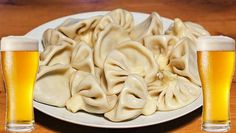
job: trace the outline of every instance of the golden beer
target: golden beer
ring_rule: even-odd
[[[233,77],[235,60],[234,41],[227,37],[217,36],[219,37],[206,37],[201,39],[203,40],[198,40],[198,47],[197,56],[198,68],[201,81],[202,85],[203,95],[203,107],[202,118],[203,122],[202,126],[203,130],[210,131],[218,132],[226,131],[230,129],[230,106],[229,108],[230,102],[230,92],[231,82]]]
[[[24,38],[14,37],[8,37],[6,41],[2,39],[1,44],[1,60],[3,73],[7,96],[6,128],[11,131],[28,131],[32,130],[34,122],[33,105],[33,92],[34,84],[36,77],[38,66],[39,55],[38,52],[37,42],[33,40],[28,40]],[[9,46],[3,46],[7,44]]]

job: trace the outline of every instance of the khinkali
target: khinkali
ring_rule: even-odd
[[[99,67],[99,68],[103,68],[103,64],[108,53],[112,51],[112,49],[115,49],[120,43],[125,41],[130,40],[130,39],[127,32],[121,27],[120,26],[111,24],[106,27],[105,30],[100,33],[97,41],[95,46],[94,53],[94,59],[95,65]]]
[[[111,121],[115,122],[119,122],[133,119],[141,115],[150,115],[157,111],[166,111],[178,109],[191,103],[198,98],[201,93],[201,85],[198,73],[196,54],[196,40],[198,37],[211,35],[201,26],[191,22],[184,22],[177,17],[165,32],[162,18],[155,12],[151,13],[144,21],[134,27],[134,19],[132,13],[123,9],[116,9],[103,15],[91,17],[86,19],[74,18],[67,19],[60,25],[53,29],[46,30],[43,34],[42,42],[44,51],[40,53],[39,71],[36,80],[34,92],[34,99],[39,102],[58,107],[66,107],[67,110],[73,112],[83,111],[96,114],[102,114]]]
[[[187,105],[192,102],[198,98],[201,92],[201,88],[198,86],[194,84],[185,78],[172,73],[168,71],[164,71],[160,74],[162,74],[161,78],[160,78],[149,84],[148,85],[148,90],[150,95],[157,100],[157,110],[160,110],[165,111],[177,109]]]
[[[194,41],[196,41],[197,38],[201,36],[208,36],[210,35],[208,31],[204,29],[201,25],[195,23],[189,22],[183,22],[181,19],[177,18],[176,18],[171,26],[170,26],[166,32],[166,34],[171,35],[172,35],[176,36],[180,38],[187,37]]]
[[[137,117],[142,114],[150,115],[156,111],[156,104],[155,100],[148,95],[147,87],[145,81],[140,76],[131,74],[131,75],[128,76],[125,82],[122,90],[119,95],[119,99],[117,103],[114,108],[110,111],[106,113],[105,112],[105,117],[112,121],[118,122],[119,121],[123,121],[136,118]]]
[[[45,49],[49,46],[54,45],[58,45],[65,44],[65,43],[73,46],[74,45],[77,43],[73,40],[65,36],[65,35],[58,31],[54,29],[47,29],[43,34],[42,40],[44,49]]]
[[[104,113],[111,110],[115,105],[117,100],[117,96],[115,95],[106,95],[106,94],[104,90],[99,84],[96,78],[93,74],[77,71],[73,77],[72,79],[71,77],[72,96],[66,103],[66,105],[67,109],[73,112],[76,112],[80,110],[84,110],[88,112],[93,113],[99,114]]]
[[[123,9],[115,9],[104,16],[102,17],[95,29],[93,35],[94,43],[96,42],[98,38],[98,34],[100,34],[100,32],[104,30],[107,26],[108,25],[112,23],[113,24],[121,26],[123,29],[129,33],[133,27],[134,26],[134,22],[133,17],[131,13]]]
[[[137,74],[144,78],[147,83],[148,83],[154,80],[157,72],[158,71],[158,67],[154,59],[154,57],[152,53],[145,47],[141,44],[137,42],[133,41],[127,41],[122,43],[114,50],[108,55],[104,63],[104,68],[105,76],[107,81],[107,85],[108,93],[111,94],[118,94],[121,90],[124,83],[126,79],[129,74]]]
[[[149,36],[144,39],[144,46],[148,48],[154,55],[154,57],[156,61],[159,66],[160,70],[169,70],[169,58],[172,51],[174,47],[178,41],[179,39],[177,37],[169,35],[158,35],[154,36]]]
[[[78,42],[83,41],[84,41],[92,48],[94,47],[94,43],[92,41],[92,36],[95,28],[99,21],[100,21],[101,17],[102,16],[97,16],[95,17],[94,17],[86,19],[73,19],[71,18],[66,20],[63,24],[58,27],[58,30],[62,32],[64,34],[70,38]]]
[[[39,71],[35,85],[34,94],[34,100],[47,104],[59,107],[64,107],[66,102],[70,97],[69,81],[70,77],[74,71],[69,65],[54,65],[52,66],[40,66]]]
[[[197,85],[201,85],[200,79],[198,74],[197,59],[195,43],[188,38],[183,38],[176,44],[170,56],[170,64],[173,71],[173,72],[177,74],[185,77],[189,79],[193,82],[197,84]]]
[[[73,51],[71,57],[71,66],[77,70],[82,71],[89,72],[94,74],[94,69],[93,56],[93,52],[91,48],[84,42],[81,42],[77,44],[73,47]]]
[[[49,65],[60,64],[70,64],[70,60],[72,51],[72,46],[67,43],[63,43],[60,45],[51,45],[46,47],[43,52],[40,53],[40,65],[47,65],[51,66]]]
[[[143,39],[148,36],[159,35],[164,34],[164,29],[161,18],[156,12],[153,12],[148,18],[141,23],[135,26],[132,30],[130,34],[131,39],[143,43]]]

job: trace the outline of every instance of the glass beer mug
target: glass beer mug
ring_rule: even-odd
[[[33,101],[33,90],[37,72],[38,68],[39,53],[38,52],[38,41],[36,40],[18,36],[8,36],[10,37],[5,37],[1,39],[1,60],[4,80],[7,97],[6,102],[7,102],[6,117],[6,129],[10,131],[19,132],[32,131],[34,124]]]
[[[230,130],[230,92],[231,82],[233,77],[235,65],[235,41],[229,37],[221,36],[208,36],[206,37],[200,37],[197,41],[197,56],[198,68],[201,81],[202,85],[203,95],[203,103],[202,122],[203,120],[202,126],[202,130],[206,131],[215,132],[222,132]]]

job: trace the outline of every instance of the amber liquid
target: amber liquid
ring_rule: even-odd
[[[203,122],[208,123],[225,124],[230,123],[230,113],[229,109],[230,101],[230,91],[231,83],[234,72],[235,56],[235,52],[233,51],[199,51],[197,52],[198,62],[198,68],[202,84],[203,92]]]
[[[33,105],[32,101],[33,99],[33,92],[34,84],[36,77],[38,66],[38,60],[39,56],[37,51],[2,51],[1,54],[2,62],[2,66],[5,84],[7,95],[7,123],[25,123],[25,124],[34,122]]]

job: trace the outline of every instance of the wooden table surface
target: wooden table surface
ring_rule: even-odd
[[[212,34],[221,34],[230,36],[236,39],[236,4],[235,0],[198,0],[194,1],[184,0],[120,0],[0,0],[0,38],[9,35],[23,35],[34,28],[46,22],[62,16],[74,14],[82,12],[102,10],[111,10],[117,8],[123,8],[131,11],[144,12],[149,13],[156,10],[160,15],[172,19],[178,17],[182,19],[196,22],[204,26]],[[201,107],[193,112],[187,115],[172,121],[161,124],[140,128],[115,130],[86,127],[68,123],[51,117],[35,110],[35,115],[36,127],[33,132],[41,133],[46,132],[78,132],[82,133],[99,132],[105,133],[112,132],[142,133],[155,132],[168,132],[185,133],[189,132],[193,133],[201,132],[200,128],[201,122]],[[3,89],[2,77],[0,77],[0,132],[4,132],[5,108],[6,107],[5,96]],[[230,132],[236,132],[236,83],[232,83],[231,94],[231,112],[232,128]]]

